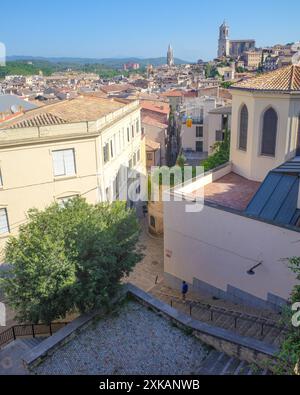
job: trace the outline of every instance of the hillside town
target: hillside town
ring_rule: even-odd
[[[292,308],[299,300],[300,163],[300,44],[296,42],[259,48],[256,38],[231,39],[229,24],[225,20],[219,27],[215,58],[210,61],[199,60],[193,63],[176,63],[176,47],[167,46],[164,65],[144,65],[129,59],[109,77],[71,67],[45,75],[42,69],[35,75],[5,75],[0,81],[0,273],[4,286],[0,285],[0,375],[264,375],[299,375],[300,353],[291,353],[289,361],[283,353],[292,332],[299,341],[299,327],[291,322]],[[158,178],[159,199],[154,199],[150,191],[158,171],[162,173]],[[181,183],[173,181],[177,170]],[[5,322],[1,320],[1,307],[5,313]],[[191,169],[189,179],[181,179]],[[167,170],[168,183],[161,168]]]

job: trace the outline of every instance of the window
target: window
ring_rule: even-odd
[[[111,158],[115,157],[114,156],[113,143],[113,142],[111,139],[110,144],[110,148]]]
[[[52,154],[54,171],[54,175],[55,177],[66,176],[73,176],[76,174],[74,149],[67,149],[69,150],[65,150],[53,151]]]
[[[130,142],[130,130],[128,126],[127,131],[127,141]]]
[[[196,151],[199,152],[203,152],[203,142],[201,141],[197,141],[196,144]]]
[[[265,112],[263,119],[262,141],[261,148],[261,155],[275,156],[276,148],[277,127],[278,121],[278,117],[276,112],[272,107]]]
[[[196,126],[196,138],[203,138],[203,126]]]
[[[136,122],[136,133],[138,134],[140,132],[139,121],[138,119]]]
[[[148,161],[152,161],[153,157],[152,153],[147,153],[147,159]]]
[[[132,124],[131,128],[132,132],[132,138],[134,138],[134,127]]]
[[[137,161],[137,157],[136,153],[134,153],[133,158],[133,166],[136,166]]]
[[[216,132],[216,136],[215,140],[218,142],[220,142],[224,141],[224,132],[221,130],[217,130]]]
[[[153,216],[150,216],[150,226],[155,229],[156,226],[155,219]]]
[[[140,162],[140,150],[138,150],[137,153],[137,162]]]
[[[10,233],[9,226],[8,221],[7,210],[5,209],[0,209],[0,234]]]
[[[3,185],[3,182],[1,168],[0,171],[0,189]]]
[[[239,149],[245,151],[247,150],[247,146],[248,126],[248,110],[246,105],[243,105],[240,115],[240,120],[239,139]]]
[[[132,164],[132,159],[130,159],[129,162],[129,169],[132,169],[133,165]]]
[[[109,145],[107,142],[103,148],[103,153],[104,163],[107,163],[108,162],[110,158],[109,157]]]

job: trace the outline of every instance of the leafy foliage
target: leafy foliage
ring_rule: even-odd
[[[77,72],[92,73],[98,74],[100,78],[109,79],[107,78],[112,78],[122,75],[129,77],[131,73],[144,75],[145,71],[145,67],[138,70],[123,71],[121,66],[120,69],[99,63],[85,63],[59,62],[52,62],[39,60],[29,61],[21,60],[16,61],[11,61],[7,62],[5,67],[0,67],[0,78],[10,75],[21,75],[25,76],[34,75],[38,75],[41,70],[44,76],[49,76],[56,72],[64,72],[70,69]]]
[[[220,142],[218,142],[215,144],[213,149],[214,153],[205,160],[202,162],[202,166],[204,166],[204,171],[208,171],[211,170],[228,162],[230,158],[230,135],[229,131],[225,131],[224,141]]]
[[[111,205],[101,204],[95,206],[89,205],[80,197],[67,202],[63,208],[54,203],[44,211],[31,210],[29,214],[29,223],[21,227],[18,237],[10,239],[6,248],[6,261],[12,264],[12,270],[1,280],[8,302],[17,312],[17,317],[21,322],[46,323],[65,317],[67,313],[77,310],[83,313],[107,304],[117,290],[124,275],[128,275],[142,256],[136,248],[139,234],[139,228],[135,213],[127,209],[124,203],[116,202]]]

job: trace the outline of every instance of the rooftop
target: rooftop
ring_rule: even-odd
[[[115,314],[99,320],[88,328],[83,330],[66,344],[57,349],[52,355],[45,358],[34,370],[33,374],[44,375],[117,375],[134,375],[138,374],[149,375],[160,375],[195,374],[201,371],[202,364],[207,352],[205,346],[195,338],[188,335],[181,330],[175,327],[168,321],[136,302],[129,302]]]
[[[161,96],[166,97],[182,97],[184,96],[184,92],[180,90],[171,90],[166,92],[165,92],[161,94]]]
[[[208,112],[211,114],[219,114],[230,115],[232,112],[232,106],[224,106],[220,107],[217,107],[217,108],[210,111]]]
[[[244,178],[232,172],[217,180],[209,184],[204,187],[204,195],[205,201],[217,204],[221,206],[240,211],[244,211],[255,194],[259,188],[261,184]],[[195,197],[200,194],[198,189],[191,194]]]
[[[156,150],[160,149],[160,143],[157,142],[150,139],[146,137],[146,151],[158,151]]]
[[[278,69],[274,71],[268,72],[246,80],[242,81],[231,86],[230,89],[237,90],[265,91],[291,93],[300,93],[300,65],[290,65],[285,67]]]
[[[269,173],[248,206],[246,212],[249,215],[255,216],[265,220],[274,222],[280,225],[300,226],[300,211],[298,208],[299,182],[300,170],[300,161],[298,157],[295,160],[289,161],[280,166]]]
[[[84,122],[95,121],[108,114],[123,108],[126,105],[115,100],[96,97],[84,96],[69,100],[62,101],[29,111],[7,122],[4,122],[1,126],[2,129],[27,127],[34,126],[44,126],[56,124]]]
[[[162,129],[166,129],[168,127],[167,123],[164,123],[163,120],[157,118],[157,117],[146,114],[147,115],[142,115],[142,123],[148,125],[157,127]]]
[[[142,100],[140,104],[142,109],[143,109],[164,114],[167,115],[169,115],[170,109],[170,107],[168,103],[155,101]]]
[[[9,111],[10,112],[19,112],[21,107],[24,110],[28,110],[35,109],[37,106],[29,102],[24,100],[20,97],[16,96],[17,95],[3,94],[5,95],[0,95],[0,113]]]

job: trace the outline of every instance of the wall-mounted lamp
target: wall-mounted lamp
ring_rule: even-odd
[[[260,263],[256,265],[249,270],[247,272],[248,275],[252,275],[252,276],[256,274],[255,272],[255,268],[256,269],[262,265],[263,263],[264,262],[260,262]]]

